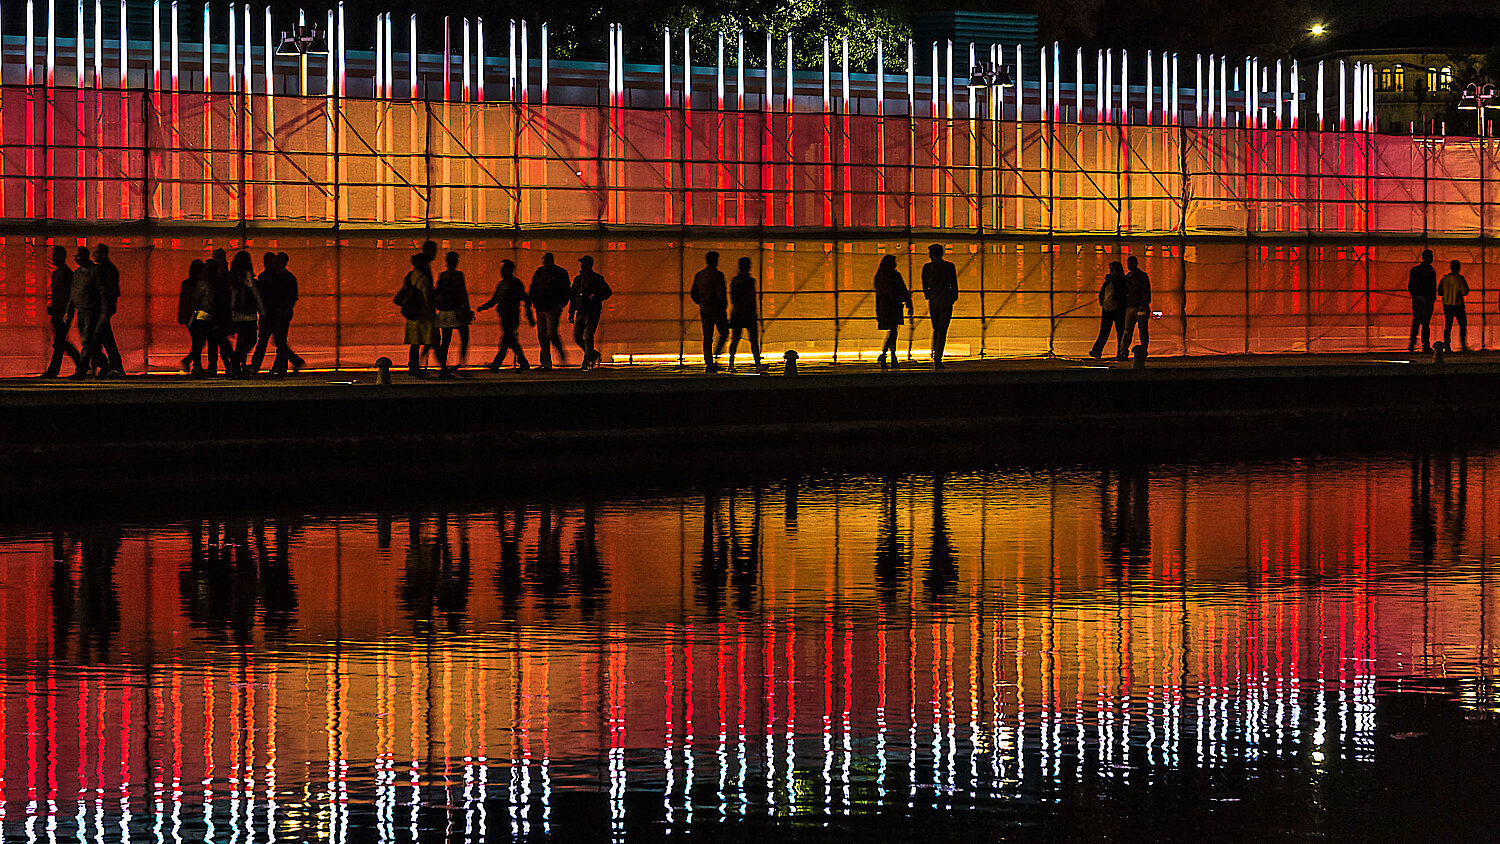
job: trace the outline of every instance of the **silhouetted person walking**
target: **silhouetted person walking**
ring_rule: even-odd
[[[1129,357],[1133,331],[1139,330],[1141,350],[1143,354],[1147,353],[1149,343],[1148,332],[1148,321],[1151,316],[1151,291],[1149,277],[1144,271],[1140,270],[1136,256],[1130,256],[1127,260],[1125,311],[1124,317],[1125,325],[1117,355],[1117,360],[1125,360]]]
[[[595,347],[595,335],[602,316],[603,302],[610,298],[612,290],[603,276],[593,270],[594,260],[591,256],[583,256],[580,260],[580,272],[572,283],[569,299],[569,320],[574,326],[574,340],[584,354],[582,368],[587,369],[597,366],[602,357]]]
[[[436,315],[433,301],[435,296],[429,261],[425,253],[419,253],[411,257],[412,269],[404,278],[402,287],[393,301],[398,306],[405,321],[404,342],[409,346],[408,373],[419,378],[422,373],[422,358],[427,349],[435,348],[439,340],[435,321]]]
[[[71,378],[85,378],[95,369],[108,370],[108,358],[101,352],[99,327],[103,312],[103,297],[98,271],[87,246],[80,246],[75,255],[77,265],[73,272],[70,293],[70,303],[74,311],[80,337],[80,348],[77,366]]]
[[[705,267],[696,273],[690,291],[690,299],[698,305],[703,338],[703,353],[707,373],[719,372],[717,357],[724,349],[729,333],[727,284],[724,274],[718,268],[719,252],[710,251],[705,254]],[[718,332],[717,344],[714,341],[714,331]]]
[[[233,368],[225,367],[231,377],[241,377],[246,374],[248,359],[256,343],[259,322],[264,309],[259,291],[256,286],[256,277],[251,256],[245,251],[240,251],[233,258],[230,273],[230,334],[233,344]],[[275,254],[267,253],[266,258],[266,267],[269,272],[275,264]]]
[[[1434,257],[1431,249],[1424,249],[1421,255],[1421,262],[1409,270],[1408,290],[1411,300],[1412,318],[1408,348],[1408,352],[1414,352],[1419,332],[1421,340],[1423,352],[1430,352],[1430,323],[1437,295],[1437,278],[1433,262]]]
[[[289,256],[285,253],[268,253],[265,271],[258,277],[257,286],[264,310],[254,354],[249,367],[251,372],[258,372],[262,366],[269,343],[274,340],[277,351],[268,375],[276,377],[286,375],[289,365],[292,370],[300,370],[305,361],[290,348],[288,335],[298,294],[297,277],[289,271]]]
[[[740,257],[737,264],[737,274],[729,283],[728,295],[731,308],[729,322],[732,335],[729,346],[728,370],[734,373],[736,352],[742,333],[747,337],[752,353],[756,374],[763,374],[760,349],[757,281],[751,273],[751,258]]]
[[[187,276],[180,284],[177,305],[177,321],[188,332],[190,351],[180,359],[180,366],[183,372],[189,372],[193,362],[195,343],[192,327],[197,300],[197,287],[205,262],[197,258],[191,262]]]
[[[471,307],[464,273],[458,269],[459,254],[450,250],[445,256],[445,269],[438,278],[435,289],[435,303],[437,314],[437,323],[440,333],[440,344],[437,352],[440,378],[452,377],[466,360],[469,341],[469,326],[475,317]],[[452,337],[456,331],[460,340],[458,363],[451,368],[447,364]]]
[[[1448,350],[1452,351],[1451,332],[1455,320],[1459,326],[1460,342],[1463,351],[1470,351],[1467,342],[1467,318],[1465,306],[1465,298],[1471,290],[1465,278],[1460,272],[1461,262],[1453,259],[1450,263],[1450,272],[1439,281],[1438,291],[1443,303],[1444,321],[1444,344]]]
[[[518,368],[525,371],[531,367],[517,338],[523,304],[528,322],[534,326],[535,320],[525,286],[514,274],[515,265],[513,261],[506,259],[501,262],[501,277],[492,296],[476,309],[481,312],[494,306],[499,318],[502,335],[497,353],[489,365],[490,372],[498,372],[504,361],[507,351],[513,351]]]
[[[117,311],[118,301],[121,295],[120,276],[118,269],[109,258],[109,250],[106,244],[100,244],[95,247],[94,258],[97,266],[102,300],[102,310],[97,331],[99,335],[99,349],[107,362],[103,374],[125,374],[123,361],[112,328],[112,319]]]
[[[924,265],[921,278],[923,295],[927,299],[933,334],[932,343],[932,355],[935,368],[944,369],[943,358],[948,330],[959,293],[955,265],[944,259],[944,246],[933,243],[929,248],[929,262]]]
[[[1100,358],[1111,331],[1115,334],[1117,351],[1123,341],[1127,279],[1122,266],[1117,260],[1109,263],[1109,270],[1102,282],[1098,295],[1098,299],[1101,309],[1101,321],[1098,334],[1089,355],[1096,359]]]
[[[886,255],[881,260],[874,277],[875,306],[878,329],[885,332],[882,348],[878,360],[881,368],[900,369],[898,341],[899,328],[904,324],[904,316],[913,312],[912,294],[897,267],[895,255]]]
[[[231,372],[233,356],[223,326],[227,324],[230,299],[225,265],[214,258],[202,264],[194,289],[194,313],[189,328],[194,343],[189,354],[192,375],[198,376],[217,373],[217,360],[222,358],[227,372]],[[201,353],[206,345],[210,359],[206,370],[201,364]]]
[[[534,311],[540,349],[540,365],[542,369],[552,369],[552,350],[556,350],[560,364],[567,365],[566,355],[559,333],[559,326],[563,310],[568,304],[571,286],[565,270],[555,264],[554,256],[550,252],[543,255],[541,266],[534,272],[529,291],[530,304]]]
[[[49,362],[41,377],[46,378],[57,378],[60,373],[62,360],[65,356],[72,360],[76,368],[79,362],[79,350],[68,340],[68,332],[74,317],[74,312],[70,301],[73,275],[73,270],[67,266],[67,253],[65,247],[58,245],[51,249],[52,270],[49,286],[47,312],[52,330],[51,352]]]

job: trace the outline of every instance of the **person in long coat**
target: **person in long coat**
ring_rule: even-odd
[[[422,357],[426,349],[435,349],[440,341],[436,323],[435,294],[433,280],[430,268],[430,258],[423,252],[412,256],[411,261],[413,268],[405,277],[401,291],[397,294],[396,301],[405,320],[405,342],[409,347],[408,373],[414,376],[422,375]]]
[[[887,255],[882,258],[874,278],[877,327],[886,333],[879,359],[881,368],[900,368],[897,338],[899,327],[904,324],[904,316],[912,312],[912,295],[897,267],[895,255]],[[887,353],[891,356],[887,362]]]

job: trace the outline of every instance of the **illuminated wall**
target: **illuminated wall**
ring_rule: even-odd
[[[1098,329],[1097,288],[1109,262],[1134,254],[1153,278],[1153,307],[1162,314],[1150,324],[1153,355],[1404,350],[1410,321],[1406,277],[1420,246],[1400,243],[1197,239],[1137,240],[1089,239],[1021,240],[894,236],[844,237],[581,233],[436,233],[442,248],[460,251],[472,298],[491,294],[502,258],[515,259],[527,279],[544,251],[553,251],[563,266],[576,271],[578,257],[591,253],[615,290],[599,333],[599,347],[612,362],[697,360],[702,347],[696,311],[685,294],[706,250],[717,249],[730,270],[739,256],[749,256],[760,283],[763,344],[773,356],[794,347],[806,356],[870,361],[879,351],[871,278],[882,254],[893,253],[910,284],[917,286],[928,242],[946,242],[958,267],[961,293],[947,347],[952,356],[1085,355]],[[0,375],[40,372],[51,342],[45,312],[49,243],[108,242],[123,274],[124,297],[113,327],[130,369],[175,370],[190,341],[176,321],[178,289],[190,262],[217,247],[249,249],[256,258],[269,249],[289,253],[301,290],[292,344],[316,366],[370,367],[382,355],[402,357],[402,324],[392,298],[424,235],[267,233],[242,236],[204,231],[94,234],[0,236]],[[1477,241],[1435,244],[1440,262],[1460,258],[1474,293],[1469,297],[1470,345],[1495,345],[1497,293],[1488,271],[1500,258],[1493,246]],[[920,359],[931,344],[923,300],[916,293],[916,329],[902,331],[900,347]],[[488,361],[498,343],[499,327],[487,312],[476,325],[471,363]],[[535,361],[535,333],[523,328],[522,342]]]

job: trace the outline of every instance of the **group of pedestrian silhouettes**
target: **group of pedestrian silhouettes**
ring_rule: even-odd
[[[553,369],[552,351],[556,350],[559,362],[566,366],[567,360],[559,329],[564,309],[573,328],[574,341],[583,353],[582,369],[596,368],[603,357],[594,345],[604,303],[613,293],[603,276],[594,270],[592,256],[581,257],[579,274],[571,280],[550,252],[544,254],[527,287],[517,277],[515,263],[507,258],[500,265],[500,278],[491,297],[476,308],[471,307],[465,274],[458,269],[460,256],[451,250],[444,255],[445,269],[434,279],[431,269],[439,247],[430,239],[410,260],[411,266],[393,300],[405,321],[404,343],[408,346],[408,374],[419,377],[425,373],[425,357],[429,351],[436,356],[438,378],[455,378],[466,359],[469,342],[469,326],[476,320],[476,312],[494,308],[498,314],[502,335],[497,353],[487,368],[498,373],[508,353],[514,353],[514,366],[521,371],[532,368],[517,337],[523,308],[528,323],[537,329],[540,369]],[[456,333],[460,341],[458,359],[450,366],[451,340]]]
[[[423,376],[429,352],[436,358],[438,378],[455,377],[467,359],[471,325],[480,311],[495,309],[501,330],[499,346],[487,369],[497,373],[510,357],[516,370],[532,368],[518,337],[522,317],[536,329],[541,369],[568,362],[560,331],[565,310],[585,370],[599,366],[603,357],[594,343],[605,306],[613,291],[589,255],[582,256],[573,278],[546,252],[525,285],[511,259],[502,260],[492,295],[473,308],[457,251],[443,254],[443,271],[433,274],[439,246],[429,239],[414,256],[394,300],[404,320],[409,374]],[[277,350],[268,374],[279,377],[304,366],[288,340],[299,288],[286,253],[266,252],[258,273],[248,250],[229,256],[219,248],[204,259],[193,260],[179,288],[177,320],[187,330],[190,349],[180,360],[182,370],[196,376],[217,374],[220,364],[230,378],[258,374],[272,341]],[[70,267],[67,248],[54,245],[47,311],[52,330],[50,357],[42,378],[59,378],[64,358],[74,362],[73,378],[118,375],[125,371],[111,323],[120,298],[120,275],[105,244],[78,246]],[[719,270],[720,253],[709,251],[687,294],[698,309],[706,371],[714,374],[728,345],[728,371],[733,372],[740,339],[747,339],[756,373],[766,372],[761,359],[759,286],[749,257],[740,257],[732,279]],[[1152,311],[1151,281],[1134,255],[1110,263],[1097,294],[1102,318],[1089,356],[1102,359],[1113,333],[1115,360],[1128,360],[1138,332],[1137,355],[1146,355]],[[1437,300],[1442,300],[1444,319],[1443,346],[1452,350],[1452,326],[1458,325],[1460,348],[1468,350],[1465,299],[1471,290],[1457,260],[1449,261],[1450,272],[1438,279],[1431,250],[1423,250],[1421,262],[1410,269],[1408,286],[1413,314],[1407,351],[1431,351],[1430,323]],[[913,315],[913,294],[898,268],[897,255],[883,255],[873,278],[876,323],[884,337],[878,361],[881,368],[899,369],[898,331]],[[921,291],[926,300],[932,332],[933,366],[942,369],[948,330],[959,295],[957,271],[941,244],[932,244],[921,272]],[[457,355],[451,354],[453,336],[459,339]],[[77,346],[69,338],[76,327]]]
[[[1461,262],[1455,259],[1449,262],[1450,271],[1439,280],[1433,265],[1434,255],[1430,249],[1423,249],[1420,262],[1409,271],[1408,292],[1411,299],[1413,316],[1409,335],[1408,352],[1415,352],[1419,334],[1422,352],[1431,352],[1430,325],[1436,302],[1441,298],[1444,320],[1443,346],[1447,350],[1452,351],[1451,333],[1455,322],[1459,328],[1460,344],[1463,351],[1469,351],[1467,340],[1467,318],[1465,298],[1471,291],[1466,279],[1461,272]]]

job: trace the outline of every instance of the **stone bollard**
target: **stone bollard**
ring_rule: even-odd
[[[794,350],[787,350],[784,355],[785,363],[784,374],[790,376],[794,376],[798,374],[798,366],[797,362],[799,357],[798,353]]]
[[[377,384],[382,385],[389,385],[392,383],[391,372],[392,361],[387,357],[381,357],[376,361],[377,369]]]
[[[1147,354],[1144,346],[1138,345],[1133,348],[1133,369],[1144,369],[1146,364]]]
[[[1432,345],[1433,356],[1432,363],[1441,365],[1445,363],[1445,353],[1448,351],[1446,343],[1440,341]]]

